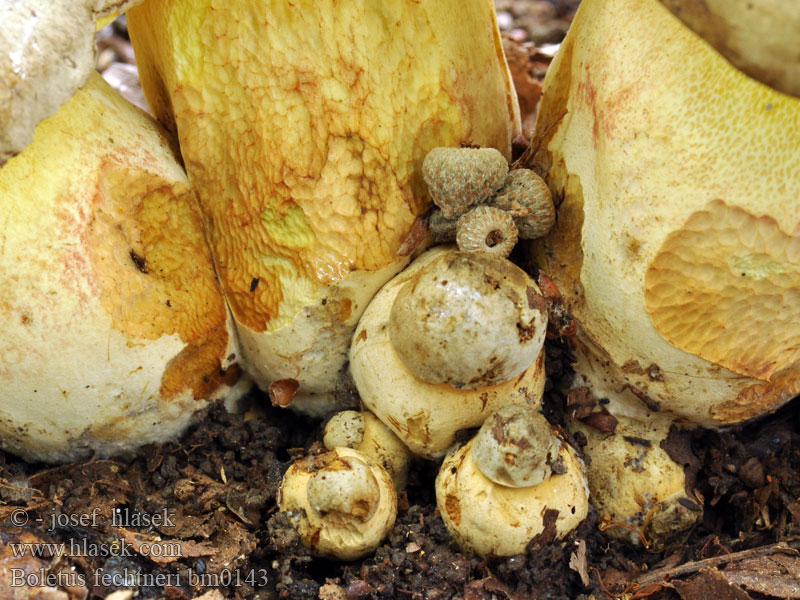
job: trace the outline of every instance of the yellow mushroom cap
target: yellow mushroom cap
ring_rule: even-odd
[[[0,197],[4,206],[0,218],[0,322],[4,323],[0,335],[0,444],[5,449],[36,460],[67,460],[94,454],[108,455],[177,436],[207,400],[226,395],[239,374],[235,336],[214,271],[194,195],[164,133],[156,123],[113,91],[97,73],[56,114],[38,124],[32,144],[0,168]]]
[[[529,542],[544,531],[546,512],[550,510],[558,511],[554,521],[556,539],[560,539],[580,524],[588,513],[589,495],[581,461],[568,444],[562,444],[558,456],[565,470],[561,475],[554,474],[537,485],[517,488],[500,485],[484,476],[474,459],[471,451],[472,441],[444,459],[436,480],[436,498],[440,513],[450,533],[464,550],[483,556],[511,556],[524,553]]]
[[[279,379],[294,378],[301,384],[292,406],[317,413],[327,411],[338,372],[344,364],[353,327],[373,293],[408,262],[397,253],[416,220],[429,205],[420,170],[425,155],[432,147],[466,143],[495,148],[508,158],[511,140],[518,130],[518,111],[490,0],[393,0],[363,3],[309,0],[290,2],[235,0],[221,6],[192,0],[148,0],[127,14],[145,95],[160,121],[177,132],[188,172],[204,213],[220,278],[241,337],[247,368],[262,388]]]
[[[388,472],[365,455],[351,448],[334,448],[328,452],[297,461],[290,466],[284,477],[279,493],[278,504],[281,511],[287,512],[304,545],[317,555],[344,560],[354,560],[374,551],[393,526],[397,510],[396,494]]]
[[[800,196],[800,153],[800,99],[784,95],[742,74],[656,0],[588,0],[582,3],[568,36],[548,72],[533,145],[542,144],[536,159],[556,197],[561,197],[556,225],[540,249],[541,268],[551,276],[564,296],[566,307],[578,321],[577,352],[595,367],[593,372],[580,372],[594,383],[605,378],[610,398],[626,402],[625,414],[640,415],[647,409],[636,397],[647,397],[666,411],[707,426],[739,421],[772,410],[800,392],[800,234],[797,200]]]
[[[490,414],[500,407],[509,404],[523,404],[538,408],[545,381],[544,352],[541,346],[533,361],[519,374],[506,381],[477,389],[457,388],[445,383],[429,383],[414,375],[397,355],[389,335],[392,306],[402,287],[438,257],[452,257],[461,254],[451,247],[437,247],[423,254],[410,266],[385,285],[372,301],[359,322],[353,337],[350,354],[350,370],[363,403],[405,443],[415,454],[432,458],[442,456],[453,442],[458,430],[480,426]]]

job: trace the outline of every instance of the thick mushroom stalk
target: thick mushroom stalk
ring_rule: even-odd
[[[231,320],[217,281],[194,195],[162,129],[152,119],[120,97],[96,73],[56,114],[38,124],[33,143],[0,168],[0,195],[3,205],[0,235],[0,285],[2,289],[0,349],[0,446],[32,460],[71,460],[93,454],[109,455],[178,436],[190,422],[193,413],[212,399],[229,395],[241,372],[236,364],[239,353]]]
[[[187,0],[149,0],[127,13],[145,95],[159,120],[178,134],[189,177],[197,191],[205,218],[220,278],[241,336],[247,369],[264,389],[274,381],[292,378],[300,384],[291,406],[321,415],[333,405],[332,392],[358,318],[377,289],[403,267],[418,241],[411,228],[429,204],[421,174],[423,157],[432,147],[470,144],[495,148],[508,158],[510,142],[518,128],[518,111],[490,0],[395,0],[368,2],[237,0],[218,5]]]
[[[546,306],[537,286],[522,270],[503,258],[462,253],[445,246],[428,251],[381,289],[362,316],[354,335],[350,355],[351,374],[364,404],[415,453],[429,458],[442,457],[460,429],[480,426],[489,414],[506,404],[522,404],[538,407],[545,380],[543,344],[546,327]]]
[[[533,146],[540,149],[533,158],[560,201],[556,225],[539,250],[539,263],[556,283],[579,326],[574,345],[579,359],[577,385],[589,385],[597,396],[610,398],[612,412],[644,419],[655,408],[707,427],[736,422],[773,410],[800,392],[800,235],[797,200],[800,196],[800,178],[786,175],[800,172],[800,100],[779,93],[737,70],[655,0],[587,0],[582,3],[568,35],[547,75]]]
[[[588,490],[581,461],[570,446],[560,441],[542,415],[530,407],[506,406],[487,419],[474,439],[445,459],[436,480],[436,499],[444,522],[453,537],[464,550],[482,556],[511,556],[524,553],[530,541],[544,532],[547,525],[554,527],[554,537],[559,540],[581,523],[588,513]]]
[[[323,442],[326,448],[346,447],[358,450],[381,465],[391,476],[396,490],[401,491],[405,489],[409,467],[413,455],[402,441],[388,427],[369,411],[343,411],[334,415],[325,426],[323,434]]]
[[[0,4],[0,133],[0,166],[30,143],[33,138],[35,126],[43,119],[52,115],[85,83],[95,67],[94,48],[95,21],[100,17],[121,13],[141,0],[14,0]]]
[[[393,526],[397,509],[396,494],[390,477],[386,470],[363,454],[350,448],[336,448],[324,454],[305,458],[294,463],[285,474],[280,490],[278,503],[281,511],[287,512],[303,544],[317,555],[343,560],[354,560],[374,551]]]

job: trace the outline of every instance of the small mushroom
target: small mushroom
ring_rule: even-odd
[[[447,457],[441,467],[436,480],[436,498],[441,515],[452,536],[464,550],[482,556],[510,556],[523,553],[531,540],[544,533],[560,539],[580,524],[588,513],[588,490],[582,462],[568,444],[561,442],[543,416],[534,408],[522,406],[506,406],[487,419],[473,440]],[[555,529],[548,533],[545,527],[549,525]]]
[[[492,148],[455,148],[439,147],[432,150],[427,154],[422,166],[422,173],[433,201],[441,210],[445,218],[452,219],[460,216],[467,212],[471,207],[484,202],[503,186],[508,169],[508,163],[500,152]]]
[[[358,450],[385,468],[392,478],[396,491],[404,490],[406,484],[408,471],[412,454],[402,441],[382,422],[369,411],[343,411],[334,415],[326,424],[323,435],[323,442],[326,448],[345,447]]]
[[[406,367],[416,376],[430,383],[446,383],[454,387],[474,389],[504,382],[518,375],[534,362],[541,349],[545,335],[547,315],[543,302],[534,301],[540,296],[535,283],[518,267],[500,257],[458,252],[450,252],[433,261],[402,286],[393,301],[389,318],[389,333],[393,348]]]
[[[688,492],[684,466],[671,458],[664,446],[672,424],[671,416],[651,413],[644,422],[616,415],[616,429],[610,434],[575,420],[570,425],[571,430],[583,433],[588,442],[583,451],[591,459],[586,468],[592,503],[597,510],[600,526],[609,537],[625,540],[635,545],[643,545],[648,551],[659,552],[683,542],[702,514],[702,500],[698,501]]]
[[[384,468],[361,452],[348,448],[335,448],[323,454],[304,458],[292,464],[284,476],[278,499],[279,509],[287,513],[303,544],[316,555],[343,560],[353,560],[369,554],[375,550],[394,525],[397,511],[397,499],[390,475]]]
[[[420,256],[413,264],[382,288],[367,308],[354,334],[350,356],[351,374],[364,404],[417,454],[432,458],[442,456],[453,441],[457,430],[480,426],[489,414],[506,404],[528,404],[538,406],[544,382],[542,349],[546,327],[546,308],[537,286],[523,271],[505,259],[490,256],[461,253],[450,247],[437,247]]]

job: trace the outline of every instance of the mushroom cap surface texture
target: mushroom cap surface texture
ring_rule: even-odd
[[[737,68],[783,93],[800,96],[800,62],[797,57],[798,41],[797,36],[800,29],[800,4],[781,0],[674,0],[661,0],[673,13],[716,49]]]
[[[0,3],[0,132],[0,165],[21,151],[32,141],[35,127],[41,120],[54,114],[59,107],[68,100],[79,87],[83,86],[95,68],[94,45],[95,22],[97,18],[120,13],[141,0],[11,0]]]
[[[516,377],[531,365],[541,351],[546,333],[547,315],[546,304],[537,286],[527,274],[505,258],[481,253],[447,252],[432,260],[419,270],[399,289],[392,304],[389,319],[389,334],[394,351],[408,369],[417,377],[429,383],[445,383],[457,388],[474,389],[502,383]]]
[[[397,510],[396,494],[388,472],[364,454],[349,448],[335,448],[326,453],[301,459],[290,466],[284,477],[279,493],[278,504],[281,511],[287,512],[303,544],[315,554],[341,560],[354,560],[374,551],[393,526]]]
[[[570,422],[570,429],[584,434],[588,443],[583,449],[588,461],[586,468],[592,505],[598,510],[598,523],[609,525],[604,530],[607,535],[637,545],[647,544],[648,551],[659,552],[684,542],[690,531],[702,515],[702,499],[698,502],[686,489],[687,484],[683,465],[674,461],[663,447],[673,422],[663,415],[653,414],[645,422],[619,417],[615,432],[610,434],[576,421]]]
[[[557,224],[538,248],[538,262],[562,292],[566,307],[580,325],[574,343],[586,370],[580,373],[605,389],[594,393],[621,404],[611,410],[642,418],[650,404],[707,427],[736,422],[773,410],[800,392],[800,177],[800,102],[742,74],[656,0],[585,0],[547,75],[532,146],[541,148],[533,159],[559,201]]]
[[[397,253],[429,203],[420,167],[431,147],[473,144],[496,148],[506,157],[519,126],[518,109],[490,0],[401,0],[344,2],[301,0],[293,2],[149,0],[128,12],[128,22],[144,91],[156,117],[170,130],[177,132],[189,177],[199,197],[221,281],[242,341],[246,368],[263,389],[276,380],[291,378],[301,383],[292,407],[321,415],[335,405],[331,392],[345,360],[353,328],[373,293],[409,261]]]
[[[323,442],[326,448],[345,447],[356,449],[381,465],[389,473],[398,492],[405,489],[409,467],[413,456],[408,448],[389,427],[368,411],[343,411],[332,416],[323,430]]]
[[[215,275],[195,198],[165,133],[152,119],[123,99],[96,74],[56,114],[38,124],[32,144],[0,168],[0,253],[1,321],[0,342],[0,446],[27,459],[56,461],[114,454],[178,436],[206,401],[227,394],[241,372],[234,363],[238,354],[232,323]]]
[[[523,404],[538,408],[545,382],[544,353],[542,346],[530,365],[512,379],[479,389],[457,388],[444,383],[429,383],[414,375],[397,355],[389,335],[392,306],[402,287],[417,276],[427,265],[440,258],[449,260],[463,255],[451,247],[437,247],[423,254],[381,289],[365,311],[354,334],[350,352],[350,371],[363,402],[378,418],[392,429],[415,454],[431,458],[441,457],[453,442],[457,431],[481,425],[488,415],[506,404]],[[529,284],[538,291],[531,279]]]
[[[558,456],[565,470],[561,475],[554,474],[536,486],[516,488],[499,485],[484,476],[472,456],[471,441],[445,458],[436,480],[436,498],[440,513],[448,529],[461,548],[482,556],[511,556],[524,553],[529,542],[544,531],[548,510],[558,511],[554,522],[556,539],[560,539],[580,524],[588,514],[589,494],[582,462],[568,444],[562,444]]]
[[[481,472],[488,478],[498,484],[514,488],[536,485],[551,476],[553,464],[559,456],[561,441],[552,431],[550,424],[538,410],[525,406],[511,405],[500,408],[486,420],[472,441],[472,457]]]

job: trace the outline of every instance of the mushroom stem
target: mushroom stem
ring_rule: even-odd
[[[475,438],[444,460],[436,480],[437,505],[447,528],[456,541],[465,551],[483,556],[509,556],[524,553],[530,541],[550,527],[549,534],[559,540],[581,523],[588,513],[589,503],[583,464],[569,445],[558,440],[549,425],[534,408],[520,406],[507,406],[488,418]]]

